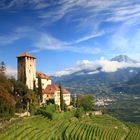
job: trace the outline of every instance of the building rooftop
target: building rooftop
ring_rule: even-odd
[[[22,57],[28,57],[36,59],[35,57],[30,54],[26,52],[24,52],[20,54],[17,56],[17,58]]]
[[[54,92],[59,91],[60,91],[58,86],[54,84],[50,84],[52,85],[47,85],[47,86],[44,91],[45,94],[54,94]]]
[[[45,79],[50,80],[50,77],[47,75],[41,72],[36,72],[36,76],[38,79],[39,75],[42,79]]]
[[[45,94],[53,94],[57,91],[60,91],[59,87],[57,85],[53,84],[49,85],[48,84],[44,91]],[[65,94],[69,94],[70,92],[64,88],[62,88],[62,93]]]

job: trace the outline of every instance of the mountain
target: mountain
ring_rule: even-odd
[[[123,62],[130,63],[135,63],[139,62],[130,58],[126,55],[119,55],[111,59],[111,61]]]
[[[104,94],[117,93],[124,92],[130,94],[139,94],[140,88],[140,67],[134,67],[138,62],[132,59],[127,56],[123,55],[119,55],[111,59],[110,62],[116,61],[121,63],[122,62],[130,63],[131,65],[133,62],[133,66],[129,65],[129,67],[123,67],[112,72],[109,72],[103,71],[103,67],[100,66],[93,70],[86,68],[73,73],[68,75],[64,75],[60,77],[52,77],[53,81],[58,84],[60,83],[67,88],[73,93],[87,93]]]

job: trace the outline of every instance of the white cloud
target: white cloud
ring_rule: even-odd
[[[34,53],[39,51],[42,50],[47,50],[62,51],[67,51],[74,52],[83,53],[92,54],[96,54],[101,52],[100,48],[92,46],[78,46],[78,48],[75,44],[75,40],[74,42],[65,42],[53,37],[53,36],[50,35],[46,33],[39,33],[39,37],[38,38],[34,43],[34,45],[37,49],[31,51],[29,52],[34,52]]]
[[[99,69],[100,67],[100,71],[105,72],[115,72],[120,69],[131,67],[140,67],[140,63],[133,63],[119,62],[107,60],[101,60],[91,61],[87,60],[83,60],[81,61],[77,61],[76,65],[72,67],[68,68],[67,68],[62,71],[57,72],[54,74],[52,75],[59,76],[67,75],[83,70],[89,70],[91,71],[87,74],[95,74],[99,73],[98,67]]]
[[[98,33],[97,33],[90,35],[85,36],[81,38],[80,38],[73,43],[80,43],[94,38],[102,36],[104,33],[105,32],[100,32]]]
[[[59,40],[51,36],[46,33],[42,33],[44,34],[41,34],[37,42],[35,42],[35,46],[40,49],[57,50],[63,50],[67,48],[66,43]]]
[[[11,44],[17,40],[18,40],[22,37],[20,36],[15,34],[12,34],[8,35],[0,36],[0,46]]]
[[[30,32],[32,29],[28,27],[24,26],[20,27],[18,27],[11,31],[5,35],[1,35],[0,38],[0,46],[2,46],[14,43],[15,41],[19,40],[24,37],[25,37],[26,33]]]
[[[12,76],[16,78],[17,76],[17,69],[13,68],[14,67],[7,66],[6,69],[6,75],[8,76]]]

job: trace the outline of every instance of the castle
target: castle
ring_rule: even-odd
[[[51,78],[47,75],[41,72],[37,72],[36,69],[36,58],[30,54],[25,52],[26,53],[21,53],[21,54],[17,56],[18,72],[18,80],[22,82],[26,83],[29,89],[33,89],[35,83],[36,87],[38,87],[38,77],[42,78],[41,79],[42,89],[42,94],[43,99],[42,103],[46,103],[49,99],[53,99],[55,103],[55,104],[60,105],[60,90],[58,86],[52,83],[52,82]],[[70,92],[67,90],[63,88],[62,87],[63,94],[63,98],[64,100],[66,105],[70,105]]]

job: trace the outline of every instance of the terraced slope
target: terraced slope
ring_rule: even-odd
[[[0,140],[140,140],[140,127],[132,125],[126,125],[112,117],[104,115],[104,116],[95,117],[89,118],[88,117],[80,119],[79,120],[75,118],[58,120],[53,120],[51,121],[41,116],[32,117],[23,119],[10,126],[6,129],[0,133]]]

